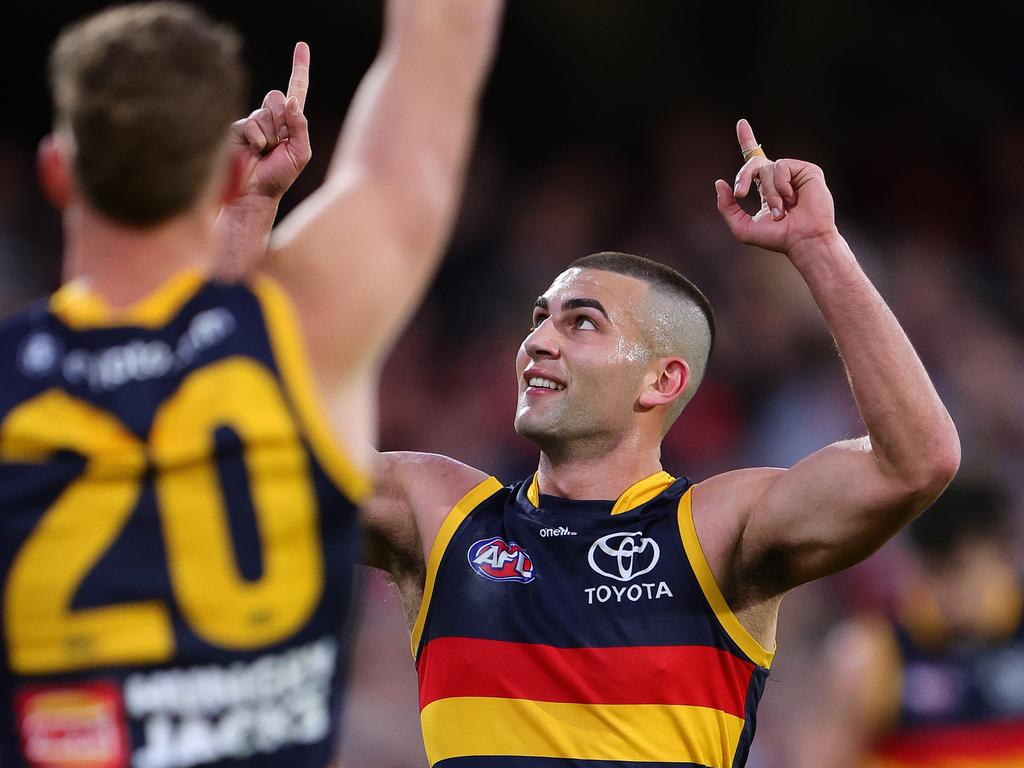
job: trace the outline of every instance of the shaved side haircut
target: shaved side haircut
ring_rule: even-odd
[[[666,432],[693,396],[703,379],[715,338],[715,327],[713,311],[707,298],[693,283],[673,268],[648,258],[619,252],[601,252],[577,259],[568,266],[574,268],[605,271],[632,277],[649,285],[651,290],[640,319],[650,341],[650,350],[653,356],[673,355],[683,358],[690,368],[690,379],[683,393],[668,410]]]

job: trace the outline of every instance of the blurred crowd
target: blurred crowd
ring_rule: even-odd
[[[646,255],[676,267],[704,290],[716,312],[717,338],[705,382],[665,441],[663,463],[669,472],[698,480],[731,468],[762,465],[787,466],[829,442],[863,433],[838,355],[809,293],[784,257],[738,246],[717,216],[713,183],[718,176],[731,180],[740,163],[731,116],[720,109],[693,108],[662,116],[634,151],[619,153],[588,142],[524,161],[497,130],[485,130],[480,138],[450,251],[427,300],[399,342],[384,373],[381,394],[382,448],[435,452],[459,458],[511,484],[534,470],[537,451],[511,428],[517,392],[513,357],[528,328],[533,301],[570,260],[595,251],[617,250]],[[833,191],[841,230],[913,341],[958,426],[963,448],[962,476],[996,486],[1011,497],[1018,518],[1024,517],[1024,221],[1016,209],[1015,189],[1024,174],[1024,125],[1006,122],[986,140],[982,167],[935,164],[934,157],[879,143],[876,157],[859,163],[788,141],[787,152],[823,165]],[[854,610],[885,608],[908,563],[899,537],[864,564],[833,578],[799,589],[784,602],[776,661],[762,706],[750,768],[786,766],[795,714],[813,695],[813,662],[830,627]],[[415,677],[398,596],[381,577],[367,571],[345,735],[345,763],[352,768],[419,768],[425,764],[418,732]],[[38,193],[29,144],[0,138],[0,312],[6,314],[59,284],[59,221]],[[288,199],[292,204],[320,181],[336,126],[313,121],[315,160]],[[773,125],[761,125],[749,114],[769,154],[773,153]]]

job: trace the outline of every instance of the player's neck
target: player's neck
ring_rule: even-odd
[[[112,307],[119,308],[133,304],[175,275],[186,269],[208,270],[212,264],[214,252],[213,220],[207,212],[191,211],[154,227],[142,230],[123,227],[82,206],[74,206],[65,211],[64,222],[65,240],[63,282],[80,281]]]
[[[643,479],[662,470],[659,445],[644,449],[631,444],[600,456],[554,457],[545,452],[541,454],[537,476],[540,493],[568,499],[617,499],[626,489]]]

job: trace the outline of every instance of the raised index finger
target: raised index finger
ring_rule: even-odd
[[[299,111],[303,111],[309,82],[309,74],[310,52],[309,46],[304,42],[298,42],[294,51],[292,69],[287,92],[287,98],[295,97],[298,103]]]
[[[755,138],[751,127],[748,121],[744,118],[739,120],[736,127],[737,137],[744,161],[755,155],[763,157],[765,156]]]

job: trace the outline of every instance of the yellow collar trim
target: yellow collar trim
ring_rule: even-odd
[[[106,301],[80,282],[74,281],[65,284],[50,298],[50,309],[69,327],[78,330],[126,325],[154,329],[166,324],[174,315],[198,290],[206,278],[199,269],[189,269],[178,273],[134,304],[124,308],[111,308]]]
[[[676,481],[676,479],[663,470],[645,478],[626,489],[617,499],[611,511],[610,515],[616,515],[632,510],[653,499]],[[527,491],[527,498],[537,508],[540,504],[540,496],[538,475],[536,472]]]

